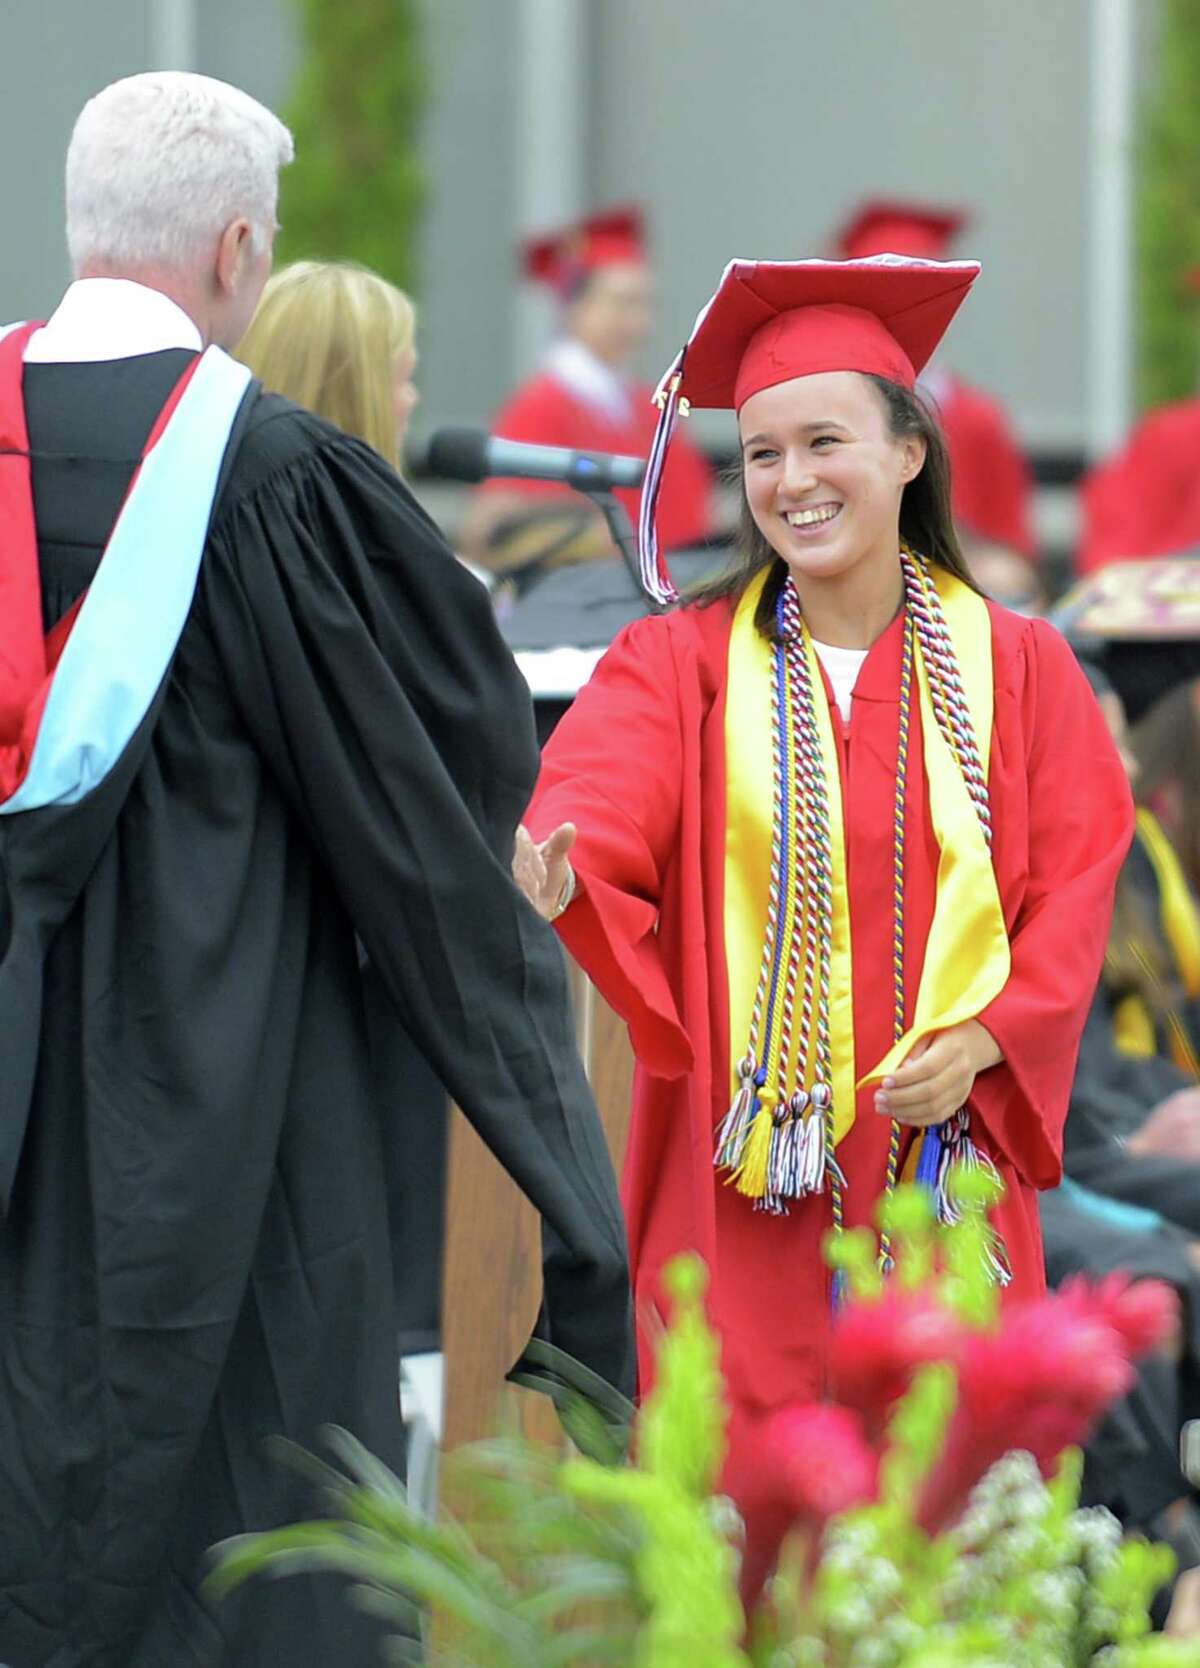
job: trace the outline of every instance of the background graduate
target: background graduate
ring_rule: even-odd
[[[973,573],[988,594],[1023,606],[1038,599],[1040,592],[1032,514],[1034,482],[1030,466],[1002,402],[939,361],[923,368],[919,391],[932,402],[947,449],[951,468],[952,514]],[[837,252],[842,259],[860,259],[887,252],[925,259],[944,259],[970,221],[965,210],[882,198],[863,203],[837,235]]]
[[[202,77],[157,73],[114,84],[84,109],[67,164],[68,243],[78,277],[46,328],[13,328],[0,341],[0,1631],[0,1658],[17,1668],[119,1668],[324,1661],[373,1666],[384,1631],[326,1578],[251,1588],[216,1608],[201,1590],[210,1545],[233,1532],[294,1520],[312,1507],[308,1486],[271,1456],[266,1439],[280,1433],[313,1448],[327,1422],[345,1425],[392,1466],[403,1465],[380,1127],[371,1087],[357,941],[361,939],[416,1044],[545,1218],[545,1334],[628,1391],[633,1383],[626,1262],[615,1185],[575,1050],[558,947],[510,882],[511,834],[538,763],[529,701],[480,585],[456,562],[392,468],[368,446],[257,386],[226,354],[247,325],[270,268],[278,169],[292,149],[282,124],[243,94]]]
[[[552,290],[561,308],[561,330],[538,370],[512,394],[493,419],[492,433],[516,441],[647,457],[654,434],[656,416],[651,387],[634,377],[633,367],[648,338],[652,322],[653,280],[647,257],[640,210],[631,206],[602,211],[574,225],[538,236],[525,245],[521,256],[525,277]],[[659,498],[659,531],[666,549],[700,545],[713,529],[714,485],[711,469],[699,450],[682,436],[664,475]],[[581,502],[571,489],[545,482],[495,478],[478,488],[461,535],[464,555],[493,566],[497,555],[490,547],[498,528],[532,510],[564,504],[573,509]],[[639,493],[620,489],[617,494],[636,525]],[[597,552],[608,554],[611,542],[602,534]]]
[[[1052,628],[989,603],[972,586],[954,533],[944,441],[913,385],[979,271],[972,263],[733,262],[662,387],[664,445],[683,401],[737,411],[745,497],[740,568],[696,602],[624,630],[551,738],[516,864],[522,883],[629,1026],[638,1061],[624,1191],[639,1313],[660,1304],[659,1269],[685,1246],[706,1257],[733,1414],[727,1483],[750,1516],[749,1586],[758,1578],[752,1432],[763,1411],[821,1393],[834,1296],[821,1248],[827,1230],[873,1223],[879,1196],[919,1168],[943,1198],[947,1168],[975,1151],[1004,1178],[994,1270],[1019,1297],[1044,1284],[1035,1192],[1059,1180],[1063,1126],[1079,1038],[1103,958],[1114,881],[1133,826],[1129,786],[1103,719],[1069,648]],[[646,580],[664,601],[672,593],[644,521]]]
[[[1074,566],[1078,574],[1091,573],[1113,562],[1195,551],[1200,544],[1200,486],[1195,465],[1200,439],[1200,395],[1147,410],[1133,425],[1125,440],[1087,472],[1080,483],[1081,532]],[[1198,266],[1187,273],[1187,285],[1195,304],[1200,305],[1200,270]]]

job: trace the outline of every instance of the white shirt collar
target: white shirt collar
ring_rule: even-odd
[[[92,278],[73,281],[46,326],[32,336],[23,354],[26,363],[75,363],[114,360],[179,348],[201,351],[203,345],[200,333],[192,319],[164,293],[127,279]]]
[[[572,337],[563,337],[552,345],[546,357],[545,366],[550,373],[580,399],[598,410],[612,422],[627,423],[632,415],[632,396],[628,381],[617,371],[596,356],[582,343]]]

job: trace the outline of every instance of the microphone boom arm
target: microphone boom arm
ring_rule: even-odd
[[[592,489],[577,485],[573,488],[594,503],[602,511],[611,537],[631,578],[636,596],[642,601],[648,614],[665,613],[665,608],[647,595],[641,581],[635,534],[628,513],[610,490]]]

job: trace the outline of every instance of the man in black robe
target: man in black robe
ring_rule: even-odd
[[[391,470],[366,447],[253,386],[234,418],[189,611],[167,670],[132,739],[89,792],[0,817],[0,1660],[13,1668],[267,1668],[268,1663],[374,1665],[381,1633],[330,1577],[255,1584],[218,1605],[201,1590],[212,1542],[307,1514],[310,1494],[266,1449],[276,1433],[316,1447],[325,1423],[344,1424],[395,1469],[404,1463],[396,1394],[395,1311],[380,1133],[369,1070],[358,939],[415,1043],[544,1217],[544,1335],[628,1392],[633,1370],[624,1240],[611,1169],[573,1044],[558,946],[509,882],[510,843],[538,765],[529,702],[480,589]],[[0,445],[0,599],[18,536],[19,468],[30,474],[44,629],[65,621],[94,578],[141,452],[168,396],[201,348],[236,342],[268,271],[277,169],[291,154],[286,130],[245,96],[197,76],[149,75],[114,85],[84,109],[68,157],[68,236],[79,281],[23,351],[21,383],[29,460]],[[100,646],[119,665],[142,654],[145,622],[129,596],[127,635]],[[21,730],[0,707],[0,767]]]

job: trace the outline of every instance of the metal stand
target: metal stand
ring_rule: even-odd
[[[666,611],[656,602],[647,596],[642,585],[634,531],[628,515],[623,506],[610,491],[575,488],[599,508],[604,516],[609,532],[630,576],[635,594],[642,604],[647,614],[657,614]]]

